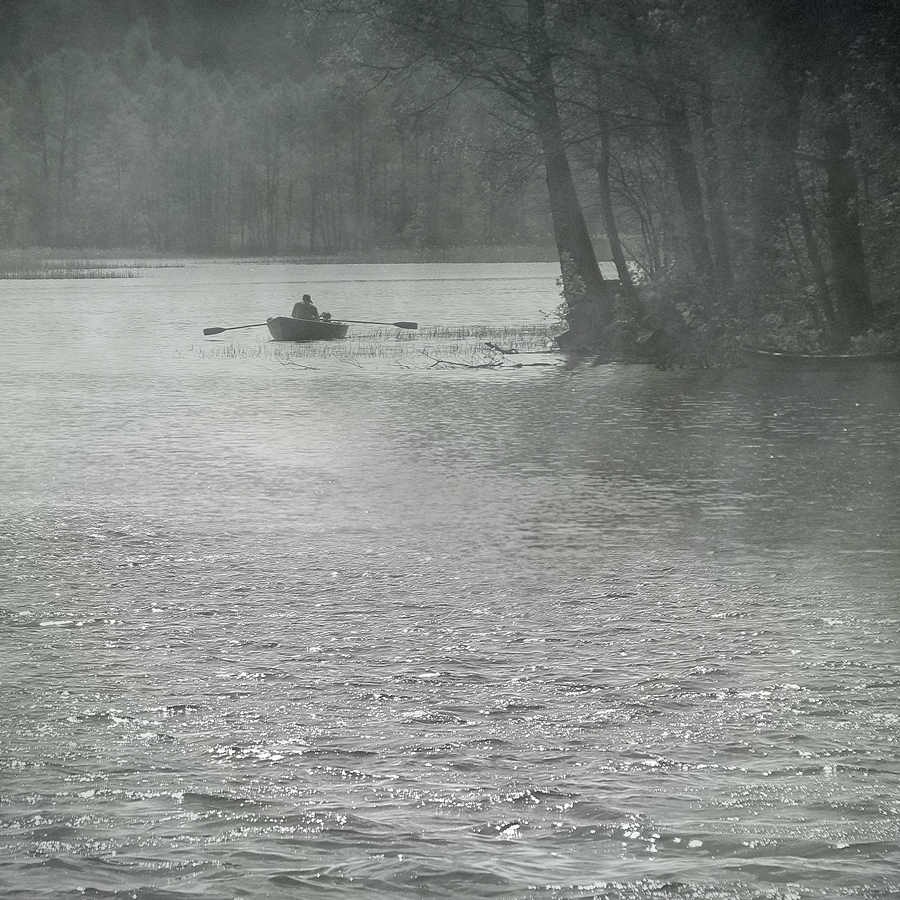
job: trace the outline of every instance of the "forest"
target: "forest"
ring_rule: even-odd
[[[278,0],[9,0],[0,4],[0,258],[8,269],[17,254],[37,248],[104,253],[352,259],[560,259],[561,314],[580,344],[635,347],[661,342],[684,354],[743,341],[791,349],[897,348],[900,325],[900,11],[887,0]],[[614,261],[619,280],[604,280],[597,258]]]

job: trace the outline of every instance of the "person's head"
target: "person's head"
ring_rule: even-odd
[[[310,304],[312,303],[310,294],[304,294],[302,298],[302,302],[305,304]]]

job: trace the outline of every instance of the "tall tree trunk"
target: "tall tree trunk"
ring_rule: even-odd
[[[714,276],[714,269],[704,205],[701,180],[698,168],[686,100],[682,90],[684,66],[678,62],[663,42],[656,45],[656,62],[663,79],[660,86],[659,102],[661,118],[664,126],[664,137],[686,228],[685,241],[696,272],[703,277]]]
[[[280,136],[277,124],[267,115],[264,133],[264,146],[266,169],[265,215],[265,241],[267,253],[274,255],[278,252],[278,205],[280,181],[280,159],[279,148]]]
[[[608,113],[602,109],[597,112],[600,140],[600,150],[596,160],[600,205],[610,247],[625,299],[632,308],[637,309],[641,306],[625,256],[614,212],[610,179],[611,153],[611,138]]]
[[[39,171],[36,176],[33,188],[33,200],[30,206],[26,203],[25,208],[30,212],[29,221],[30,231],[25,242],[42,246],[52,246],[50,202],[51,188],[50,164],[47,137],[47,127],[42,88],[38,75],[33,71],[27,77],[24,96],[23,117],[20,125],[28,147],[33,148],[40,161]]]
[[[859,216],[856,173],[851,156],[851,131],[845,116],[838,106],[837,98],[832,98],[832,108],[826,116],[823,128],[825,143],[825,165],[827,177],[827,214],[839,332],[837,336],[840,343],[849,343],[849,339],[870,329],[874,322],[874,309],[870,295]]]
[[[684,98],[671,93],[664,103],[662,112],[666,130],[666,138],[676,189],[680,199],[686,227],[686,241],[696,272],[702,276],[714,275],[713,261],[704,209],[702,191],[692,139],[692,134]]]
[[[546,13],[544,0],[527,0],[529,59],[534,124],[541,147],[550,203],[554,236],[560,258],[567,300],[571,303],[583,299],[591,299],[600,303],[605,319],[612,314],[611,302],[603,289],[604,281],[576,191],[567,154],[557,100],[549,38],[546,29]],[[573,275],[582,283],[573,283]]]
[[[792,181],[796,198],[798,213],[814,283],[816,287],[820,307],[830,330],[832,334],[837,334],[837,324],[835,312],[827,280],[826,270],[819,252],[818,244],[813,230],[812,221],[803,191],[802,182],[795,158],[792,164]]]
[[[758,95],[753,98],[760,111],[760,118],[754,131],[758,133],[760,142],[753,155],[758,161],[752,177],[754,245],[759,260],[764,264],[776,261],[780,252],[775,237],[779,230],[778,223],[788,218],[795,185],[796,155],[799,139],[799,123],[806,76],[796,60],[781,52],[771,54],[769,75],[761,83]]]
[[[62,96],[62,107],[57,165],[54,235],[55,245],[61,247],[66,245],[66,178],[66,174],[68,167],[68,145],[71,121],[71,111],[73,102],[74,80],[65,84]]]
[[[715,127],[713,98],[708,67],[704,67],[700,90],[700,111],[702,131],[702,145],[704,153],[710,240],[717,280],[722,287],[729,287],[733,281],[726,215],[722,195],[722,183],[719,150]]]

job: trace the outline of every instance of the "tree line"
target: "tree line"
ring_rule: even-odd
[[[339,29],[328,37],[328,20],[310,23],[276,4],[132,3],[124,15],[122,0],[35,1],[0,74],[0,246],[145,250],[156,254],[331,255],[380,250],[440,250],[472,246],[547,245],[547,200],[528,160],[510,159],[495,119],[477,106],[435,101],[429,84],[372,86],[353,66],[333,59],[351,45]],[[192,32],[207,36],[199,43],[184,40]],[[223,8],[236,17],[222,24]]]
[[[158,253],[324,254],[515,245],[556,245],[569,324],[587,343],[738,339],[810,348],[889,340],[898,323],[900,168],[898,156],[900,12],[885,0],[380,0],[36,0],[5,23],[0,74],[0,245],[145,248]],[[597,262],[598,251],[617,265],[618,283],[605,282]]]

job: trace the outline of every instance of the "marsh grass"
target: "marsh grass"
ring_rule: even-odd
[[[0,250],[0,279],[12,280],[137,278],[141,269],[184,267],[184,263],[160,260],[127,260],[117,259],[68,257],[63,254],[47,255],[43,251]]]
[[[119,269],[67,267],[36,270],[16,271],[0,273],[0,277],[5,279],[28,280],[95,279],[134,278],[140,277],[136,271],[129,269]]]
[[[559,355],[552,342],[555,329],[542,325],[515,326],[465,326],[422,328],[418,330],[378,329],[353,333],[343,340],[300,343],[271,341],[248,343],[223,339],[211,339],[193,347],[190,352],[207,359],[267,359],[283,364],[313,369],[337,366],[364,369],[385,367],[411,369],[446,368],[519,368],[535,365],[555,365]]]

